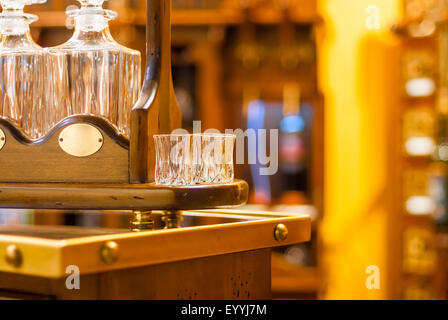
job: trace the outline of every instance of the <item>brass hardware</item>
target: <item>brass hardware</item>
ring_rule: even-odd
[[[59,136],[59,144],[62,150],[67,153],[73,156],[78,157],[85,157],[90,156],[94,154],[100,150],[103,145],[104,140],[102,135],[100,131],[95,127],[91,125],[82,123],[77,123],[64,128]]]
[[[0,151],[3,148],[6,142],[6,137],[4,132],[1,128],[0,131]]]
[[[283,224],[278,224],[275,228],[274,234],[274,238],[279,242],[281,242],[287,239],[288,234],[288,230],[286,226]]]
[[[23,260],[21,251],[18,249],[16,245],[9,245],[6,249],[6,254],[5,259],[8,264],[16,268],[20,267],[22,264]]]
[[[195,211],[181,210],[182,217],[189,222],[181,228],[157,231],[137,232],[114,232],[98,235],[96,231],[80,227],[54,226],[0,226],[0,280],[3,272],[15,272],[16,274],[53,279],[67,278],[66,267],[74,264],[79,267],[81,274],[90,274],[106,272],[115,269],[125,269],[133,266],[154,265],[174,261],[182,261],[204,257],[254,250],[254,248],[265,248],[267,244],[265,235],[271,238],[270,247],[281,246],[309,241],[311,233],[311,220],[309,216],[278,213],[260,215],[257,211],[219,209],[215,210]],[[5,262],[6,246],[15,244],[22,251],[23,261],[21,268],[15,269]],[[112,264],[104,263],[99,250],[109,241],[115,241],[119,248],[118,260]],[[284,242],[274,241],[274,231],[278,223],[284,223],[292,231]],[[163,212],[152,211],[151,215],[158,230],[163,227],[160,221]],[[164,250],[147,250],[141,249],[153,245],[158,246],[163,243],[170,249]],[[219,247],[206,239],[221,239]],[[242,235],[244,233],[244,241],[232,241]],[[61,236],[56,239],[47,236],[57,234]],[[40,237],[35,237],[37,232]]]
[[[170,229],[179,228],[181,227],[180,224],[183,219],[182,214],[181,216],[181,211],[165,211],[162,220],[165,224],[164,229]]]
[[[133,211],[130,220],[130,227],[131,231],[136,232],[144,231],[153,229],[154,225],[154,222],[151,217],[151,211]]]
[[[100,257],[103,262],[107,264],[111,264],[117,261],[119,252],[119,248],[117,243],[114,241],[108,241],[101,247],[100,252]]]

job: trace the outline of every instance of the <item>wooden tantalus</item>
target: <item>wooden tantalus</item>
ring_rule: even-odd
[[[239,180],[229,184],[205,185],[185,187],[154,186],[155,152],[153,135],[157,133],[168,133],[181,126],[181,114],[174,92],[171,69],[171,0],[147,0],[147,62],[145,79],[140,97],[131,113],[131,134],[130,139],[119,132],[117,128],[102,117],[90,115],[75,115],[65,119],[55,126],[46,136],[36,140],[29,139],[16,124],[6,118],[0,118],[0,208],[80,209],[119,209],[146,212],[152,210],[166,210],[171,211],[191,209],[201,209],[231,207],[245,204],[248,196],[248,186],[246,182]],[[131,229],[139,229],[138,221],[134,221]],[[144,225],[150,225],[145,214]],[[134,213],[135,218],[142,216]]]

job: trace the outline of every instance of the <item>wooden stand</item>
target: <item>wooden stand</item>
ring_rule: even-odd
[[[153,136],[157,133],[169,133],[181,127],[181,113],[174,93],[171,70],[171,1],[161,0],[147,0],[147,62],[145,79],[140,97],[131,113],[131,138],[124,136],[106,119],[91,115],[77,115],[66,118],[58,124],[44,137],[37,140],[31,140],[13,122],[0,117],[0,182],[39,183],[82,183],[97,184],[106,183],[135,184],[146,184],[154,181],[155,154]],[[65,139],[64,131],[69,140]]]
[[[32,140],[24,134],[18,126],[8,119],[0,118],[0,208],[83,209],[117,209],[141,211],[219,208],[237,206],[245,203],[248,196],[248,185],[243,181],[225,184],[179,187],[159,186],[152,184],[154,180],[155,155],[153,135],[157,133],[169,133],[181,126],[181,113],[174,94],[171,71],[171,1],[161,0],[147,0],[147,63],[145,80],[140,98],[132,110],[131,119],[131,138],[124,135],[106,119],[91,115],[76,115],[66,118],[58,124],[45,136],[37,140]],[[132,229],[136,230],[151,225],[140,219],[138,214],[134,213],[135,221],[131,222]]]

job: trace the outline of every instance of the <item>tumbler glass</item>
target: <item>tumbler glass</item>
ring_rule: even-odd
[[[195,172],[194,167],[192,164],[192,152],[191,135],[173,134],[172,135],[167,134],[163,135],[154,135],[156,151],[155,183],[162,185],[191,185],[195,183]]]
[[[236,136],[227,134],[174,134],[170,135],[154,135],[156,151],[156,159],[155,180],[156,184],[167,185],[186,185],[199,184],[228,183],[232,182],[234,178],[233,155],[234,147]]]
[[[201,153],[200,151],[202,161],[196,174],[196,183],[228,183],[233,181],[234,175],[233,154],[236,137],[235,135],[225,134],[202,134]]]

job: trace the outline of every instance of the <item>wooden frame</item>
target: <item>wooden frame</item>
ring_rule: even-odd
[[[183,212],[184,216],[196,216],[238,219],[238,222],[229,222],[221,224],[216,224],[137,233],[121,229],[116,232],[106,233],[107,229],[98,234],[85,228],[75,228],[84,235],[73,236],[69,228],[34,226],[6,226],[0,227],[0,252],[4,252],[13,243],[20,251],[23,258],[22,264],[18,267],[7,263],[5,259],[0,260],[0,272],[12,272],[18,274],[57,279],[66,276],[66,267],[74,264],[79,267],[82,275],[111,271],[199,258],[275,247],[309,241],[311,235],[310,228],[311,220],[309,216],[285,215],[253,212],[211,211],[202,212]],[[101,249],[111,241],[117,245],[118,258],[110,262],[104,261],[101,254]],[[289,231],[287,237],[280,241],[274,237],[274,231],[279,224],[285,225]],[[53,239],[45,238],[46,229],[55,229],[58,233],[67,232],[67,238]],[[25,236],[33,233],[37,235]]]
[[[154,178],[154,166],[155,162],[154,143],[150,138],[156,133],[168,133],[181,126],[181,113],[174,92],[171,69],[171,1],[157,0],[147,0],[147,63],[145,79],[141,95],[131,114],[131,139],[130,162],[130,179],[132,183],[141,183],[152,182]]]

